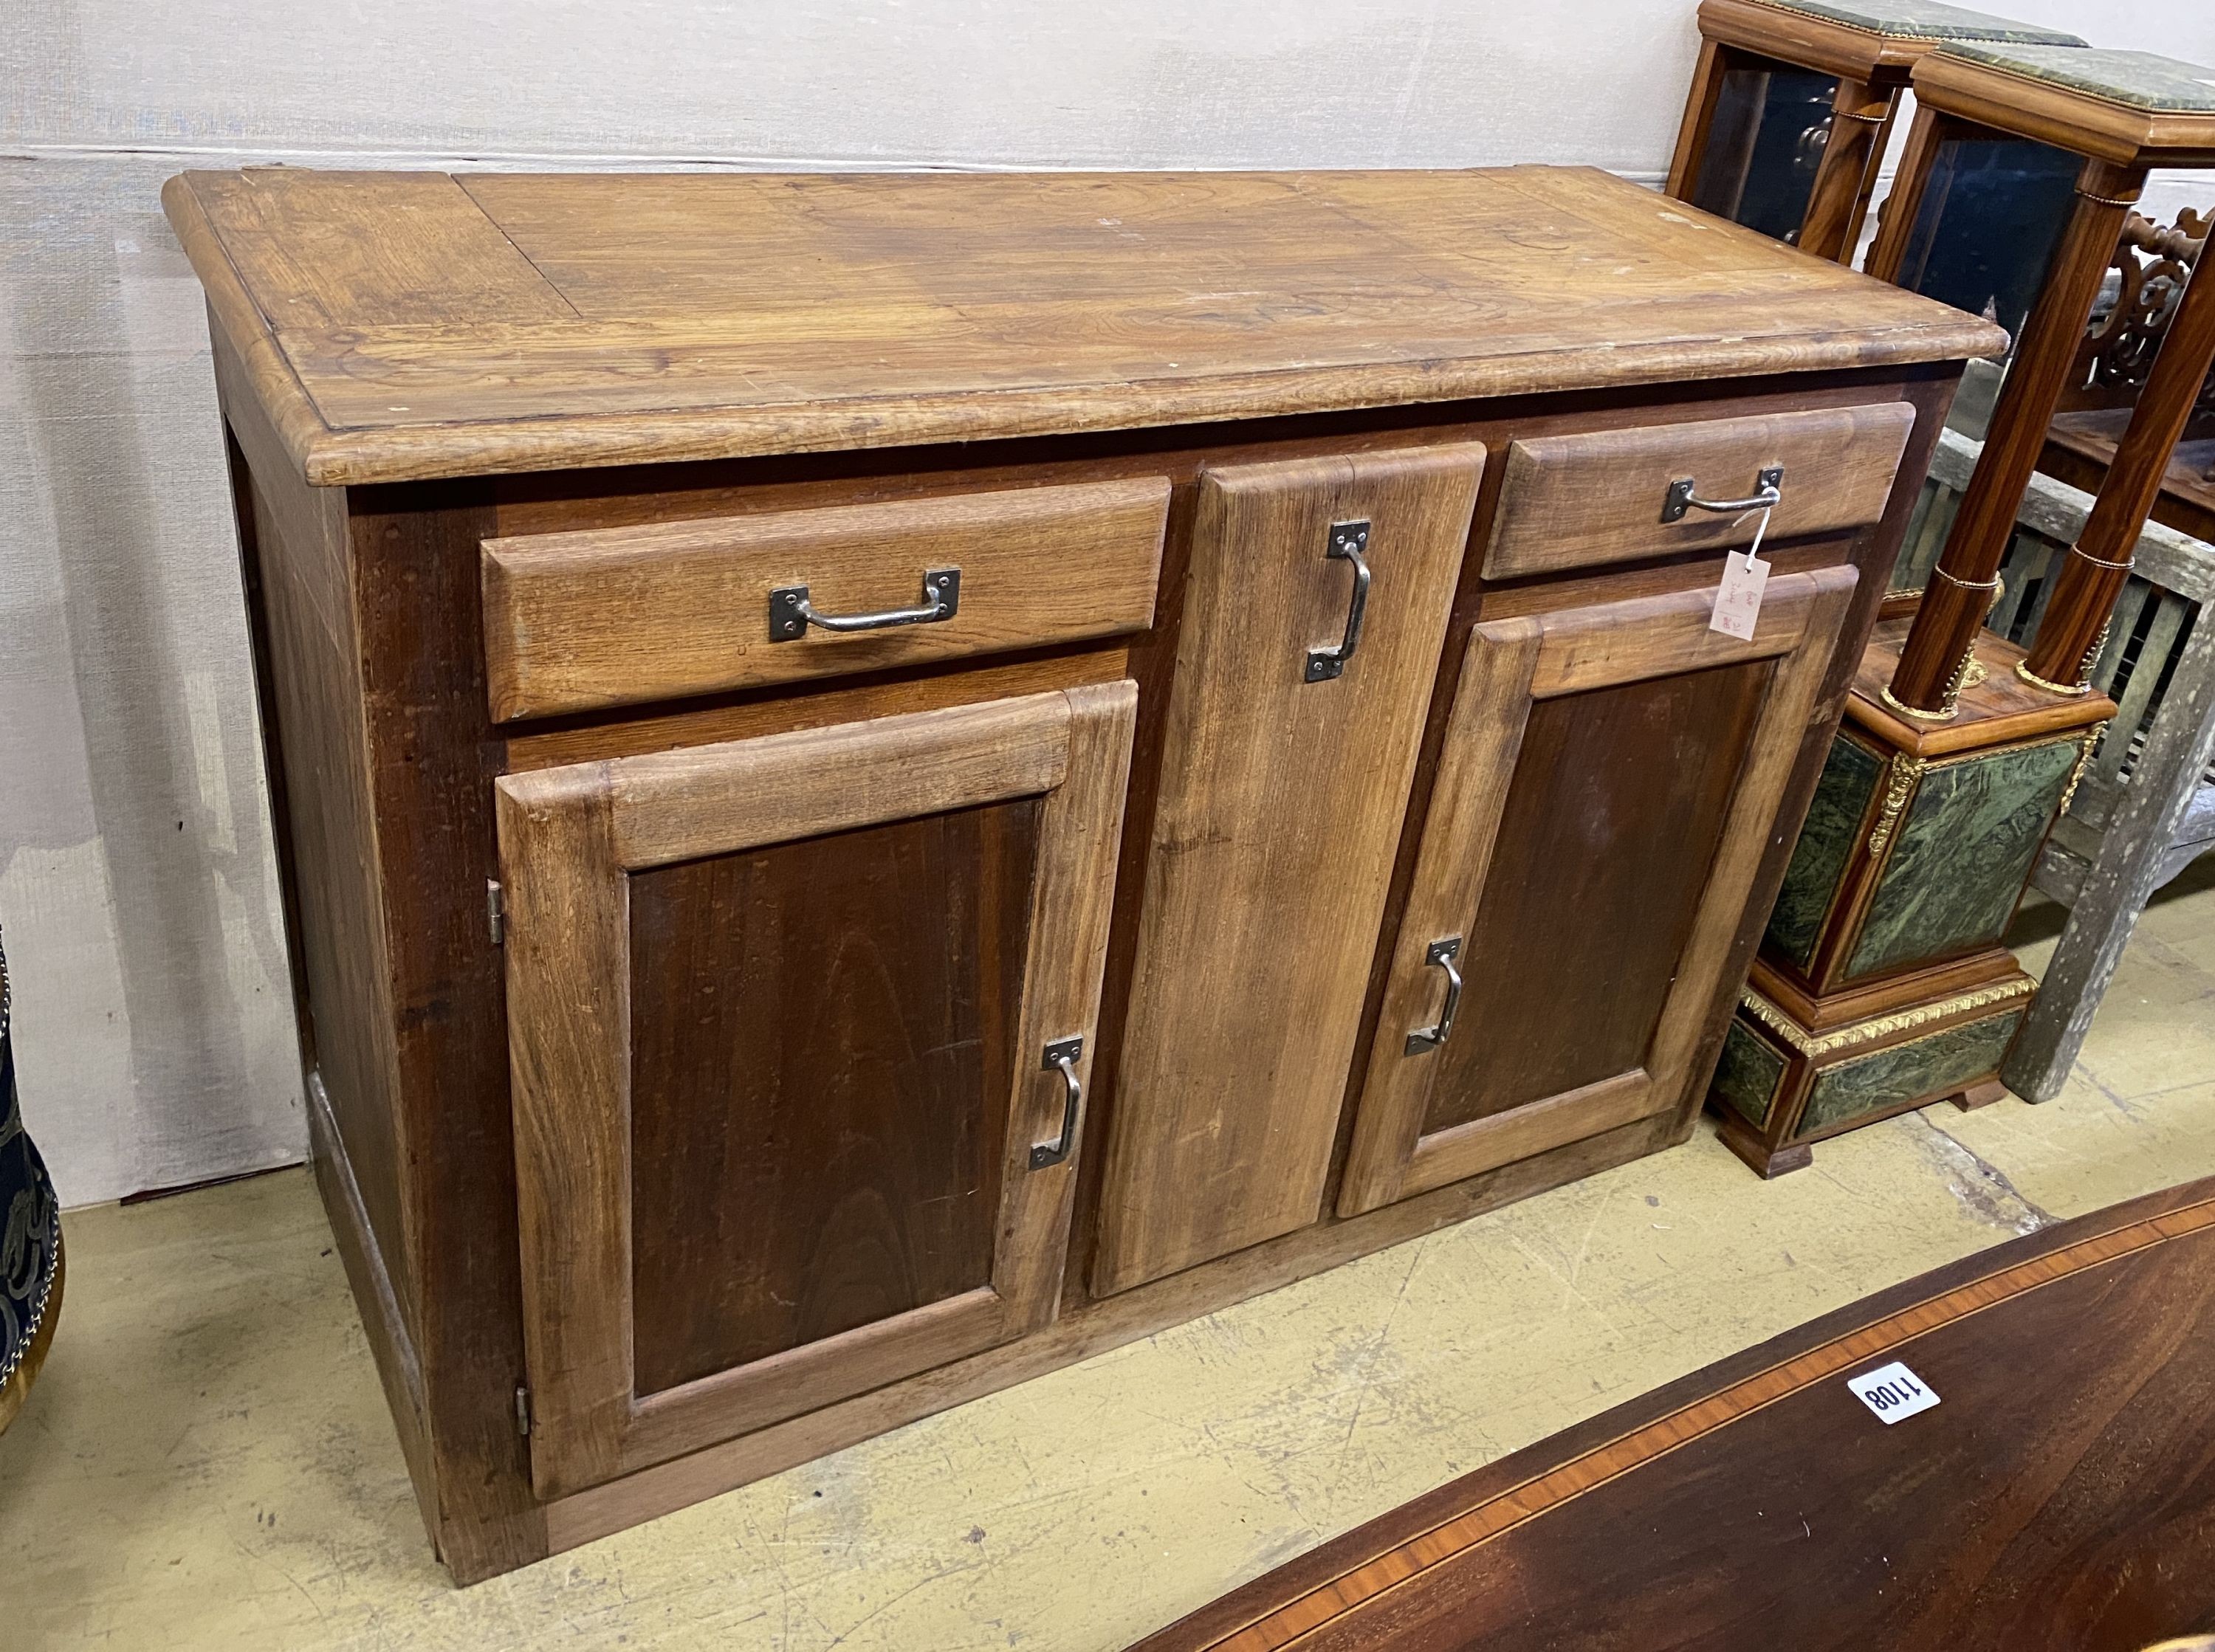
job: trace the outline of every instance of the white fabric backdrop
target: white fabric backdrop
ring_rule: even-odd
[[[592,0],[11,0],[0,36],[0,915],[16,973],[17,1045],[26,1116],[72,1204],[296,1159],[304,1141],[236,566],[199,292],[158,211],[158,186],[176,169],[260,162],[356,166],[1132,168],[1426,166],[1580,161],[1653,180],[1665,166],[1695,51],[1694,0],[1562,0],[1548,7],[1409,0],[678,0],[611,6]],[[2215,8],[2180,0],[2016,0],[2011,13],[2092,38],[2215,64]]]

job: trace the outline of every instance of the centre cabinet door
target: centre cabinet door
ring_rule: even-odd
[[[1486,456],[1481,444],[1445,442],[1390,450],[1209,466],[1199,478],[1176,670],[1164,713],[1161,770],[1089,1283],[1103,1297],[1293,1231],[1318,1220],[1402,826]]]
[[[1481,622],[1468,644],[1365,1079],[1339,1212],[1352,1215],[1684,1105],[1703,1034],[1734,984],[1723,972],[1856,580],[1850,566],[1770,578],[1751,641],[1709,630],[1714,587]]]
[[[1127,682],[511,775],[497,781],[533,1481],[542,1496],[569,1492],[1007,1342],[1056,1316],[1108,931],[1137,690]]]

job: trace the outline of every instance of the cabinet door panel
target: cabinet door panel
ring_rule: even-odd
[[[544,1496],[568,1492],[1002,1343],[1051,1320],[1058,1306],[1075,1157],[1039,1164],[1033,1148],[1063,1135],[1065,1083],[1040,1057],[1047,1041],[1083,1037],[1076,1078],[1088,1080],[1136,696],[1122,683],[506,777],[498,785],[535,1487]]]
[[[1424,1123],[1425,1135],[1634,1071],[1642,1065],[1677,970],[1773,664],[1763,659],[1537,701],[1531,707],[1493,854],[1493,876],[1460,956],[1467,985],[1457,1023],[1465,1034],[1440,1046]],[[1574,1020],[1577,1037],[1562,1037],[1563,1019]]]
[[[1367,1068],[1340,1212],[1353,1215],[1680,1105],[1688,1093],[1701,1032],[1731,988],[1721,971],[1856,578],[1851,567],[1772,578],[1754,639],[1741,642],[1707,629],[1713,588],[1481,624],[1471,633]],[[1444,1038],[1416,1037],[1439,1026],[1445,976],[1433,951],[1451,939],[1465,984]]]
[[[990,1284],[1014,1049],[1040,805],[1030,797],[638,872],[631,877],[633,1335],[638,1392],[655,1392]]]
[[[1484,460],[1481,446],[1451,444],[1397,452],[1211,468],[1200,480],[1176,674],[1165,719],[1163,756],[1091,1286],[1105,1295],[1288,1232],[1317,1219],[1408,788]],[[1366,523],[1365,559],[1373,570],[1359,644],[1340,673],[1317,680],[1308,666],[1311,652],[1342,641],[1354,569],[1331,549],[1335,523]]]

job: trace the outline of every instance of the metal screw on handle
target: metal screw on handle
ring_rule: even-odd
[[[1456,964],[1463,938],[1457,935],[1433,940],[1427,950],[1426,963],[1443,968],[1447,979],[1447,988],[1439,1019],[1434,1025],[1409,1032],[1406,1037],[1403,1054],[1414,1055],[1442,1045],[1451,1034],[1464,982]]]
[[[1717,514],[1737,513],[1775,506],[1781,503],[1781,486],[1784,474],[1783,466],[1764,467],[1757,475],[1757,493],[1753,496],[1739,499],[1710,500],[1697,497],[1697,479],[1686,477],[1672,481],[1667,491],[1660,519],[1665,523],[1680,521],[1690,508]]]
[[[1032,1146],[1028,1165],[1034,1171],[1065,1162],[1071,1150],[1083,1089],[1073,1068],[1083,1055],[1083,1040],[1081,1036],[1051,1041],[1043,1047],[1041,1069],[1059,1071],[1066,1087],[1065,1110],[1058,1139],[1053,1142]]]
[[[1336,647],[1311,649],[1306,656],[1304,682],[1312,682],[1337,678],[1353,656],[1360,637],[1371,572],[1364,555],[1369,538],[1371,525],[1366,520],[1334,523],[1329,529],[1326,558],[1351,561],[1355,573],[1343,638]]]
[[[776,643],[803,638],[811,626],[841,634],[911,625],[938,622],[954,618],[959,611],[960,573],[959,567],[930,570],[923,575],[921,604],[915,608],[844,615],[821,615],[810,607],[808,585],[798,585],[772,588],[768,598],[770,639]]]

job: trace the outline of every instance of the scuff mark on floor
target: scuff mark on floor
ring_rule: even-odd
[[[1903,1115],[1920,1153],[1943,1173],[1949,1192],[1964,1208],[1981,1221],[2022,1234],[2035,1232],[2061,1220],[2023,1195],[2006,1174],[1931,1120],[1924,1111]]]

